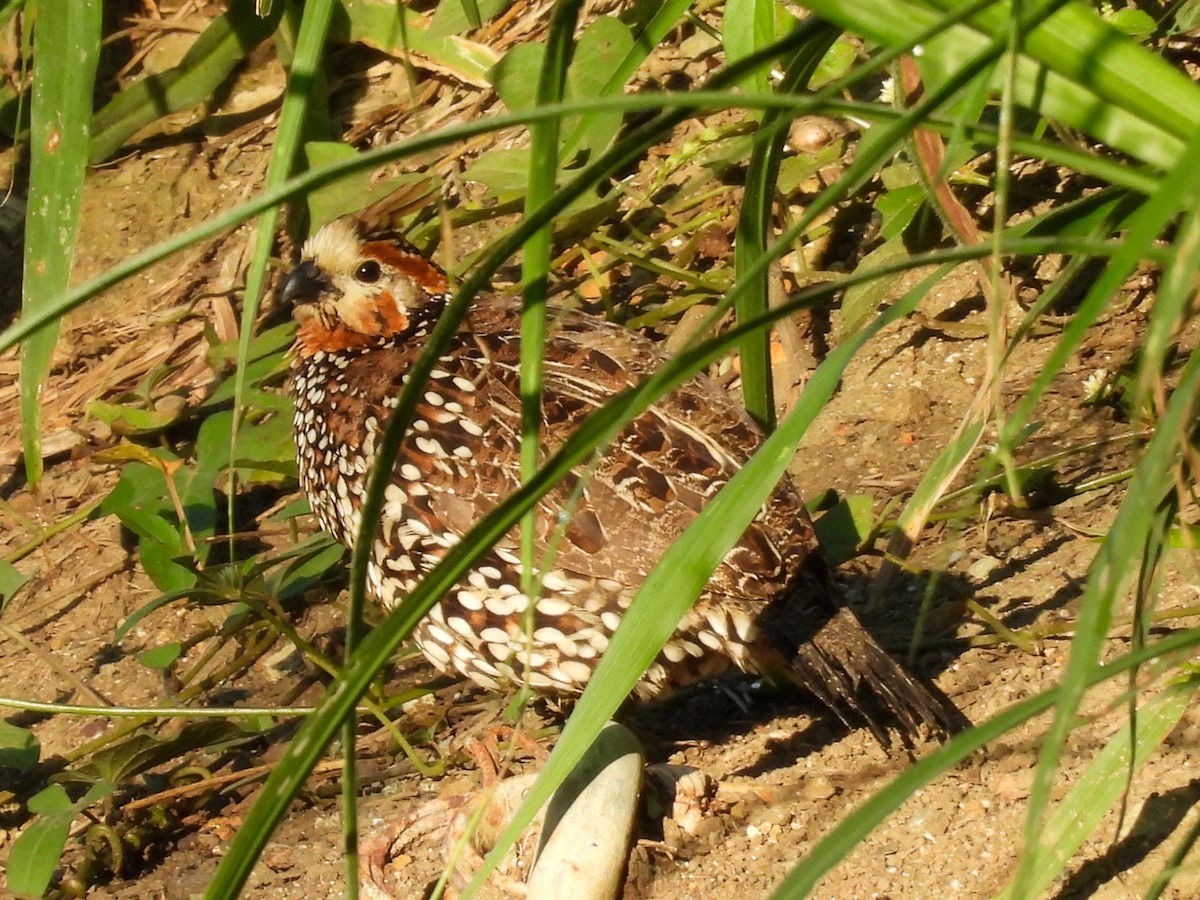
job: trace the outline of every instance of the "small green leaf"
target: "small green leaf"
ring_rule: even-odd
[[[119,783],[156,766],[172,762],[182,755],[217,743],[249,738],[242,730],[232,723],[213,719],[187,723],[176,734],[163,738],[142,730],[114,745],[97,752],[87,764],[63,774],[62,779]]]
[[[813,524],[823,550],[830,563],[836,566],[854,557],[858,549],[870,536],[875,526],[874,501],[869,495],[857,494],[843,498]]]
[[[898,276],[894,275],[868,281],[847,289],[842,302],[842,319],[838,334],[839,343],[854,334],[877,310]],[[863,258],[859,264],[858,272],[866,272],[896,262],[899,258],[908,255],[903,243],[897,238],[882,245]]]
[[[179,411],[166,413],[96,400],[88,404],[87,413],[110,426],[115,434],[122,435],[131,435],[155,433],[161,431],[180,418]]]
[[[7,860],[6,871],[8,889],[16,895],[43,896],[49,886],[69,835],[73,814],[41,816],[35,818],[13,843]],[[66,800],[65,791],[57,784],[46,790],[58,790]]]
[[[339,0],[344,15],[335,16],[330,28],[330,39],[363,44],[392,54],[399,50],[423,54],[456,76],[474,85],[488,86],[488,71],[498,62],[498,55],[486,45],[468,40],[456,34],[446,34],[458,27],[454,24],[434,30],[426,17],[392,0]]]
[[[572,63],[568,71],[565,98],[569,100],[581,100],[603,97],[609,86],[609,79],[615,68],[634,46],[633,38],[627,25],[612,16],[600,16],[587,27],[579,37]],[[574,142],[561,147],[562,163],[567,164],[582,149],[591,157],[607,149],[620,129],[624,116],[619,112],[602,114],[595,113],[580,117],[568,117],[562,122],[561,133]]]
[[[40,748],[36,737],[27,729],[21,728],[6,721],[0,720],[0,767],[25,772],[37,763],[40,755]]]
[[[305,195],[304,199],[308,212],[308,226],[310,231],[340,216],[360,208],[355,202],[369,190],[371,180],[369,171],[360,171],[331,182]],[[354,147],[337,141],[311,141],[303,144],[302,151],[305,170],[312,170],[337,162],[353,158],[358,155]]]
[[[114,645],[119,643],[139,622],[155,611],[187,595],[186,590],[170,594],[160,595],[140,608],[123,621],[115,633],[112,641]]]
[[[722,35],[728,60],[732,62],[748,56],[770,44],[775,39],[775,16],[777,4],[774,0],[726,0],[722,31]],[[768,71],[764,68],[744,79],[740,84],[747,89],[759,93],[770,93],[771,87]]]
[[[279,599],[285,599],[303,592],[317,583],[339,564],[345,554],[345,548],[340,544],[334,542],[323,533],[308,538],[306,552],[288,565],[281,571],[273,573],[267,580],[268,590]]]
[[[28,807],[30,811],[40,815],[63,813],[72,809],[73,807],[65,788],[58,784],[53,784],[31,797],[28,803]]]
[[[138,659],[146,668],[159,669],[165,669],[174,663],[180,656],[182,652],[182,645],[176,641],[144,651],[138,655]]]
[[[1128,36],[1135,38],[1143,38],[1153,34],[1156,30],[1157,26],[1153,18],[1144,11],[1130,6],[1122,9],[1114,11],[1111,15],[1103,16],[1106,21],[1119,31]]]
[[[5,560],[0,560],[0,600],[6,601],[14,596],[17,590],[28,581],[32,574],[24,574],[13,565]]]
[[[776,185],[779,192],[786,195],[793,193],[806,180],[810,178],[825,166],[837,161],[842,155],[845,149],[845,141],[836,139],[813,154],[803,153],[784,158],[780,163]]]
[[[846,74],[857,59],[857,52],[854,45],[848,37],[842,35],[827,52],[821,61],[808,84],[808,89],[815,91]]]
[[[512,47],[489,73],[496,90],[506,107],[513,112],[531,108],[535,105],[538,80],[545,55],[545,46],[539,43],[521,43]]]
[[[481,156],[464,171],[463,176],[465,180],[478,182],[487,186],[493,194],[500,196],[523,193],[528,183],[528,178],[530,154],[528,148],[516,148],[495,150]]]
[[[170,547],[155,541],[142,541],[139,546],[142,567],[158,588],[165,593],[183,592],[196,584],[196,573],[178,561],[187,557],[172,551]]]
[[[887,242],[900,236],[909,225],[925,201],[925,188],[919,184],[914,184],[888,191],[877,200],[875,205],[882,218],[881,235]]]
[[[114,790],[114,785],[107,782],[100,782],[93,785],[78,802],[72,803],[62,785],[54,784],[30,798],[28,808],[39,815],[12,844],[6,864],[7,889],[16,895],[43,896],[57,867],[70,832],[71,823],[77,814]]]

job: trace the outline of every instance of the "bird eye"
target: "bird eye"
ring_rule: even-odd
[[[373,260],[369,260],[360,264],[355,272],[356,279],[364,283],[373,283],[377,281],[382,274],[380,264]]]

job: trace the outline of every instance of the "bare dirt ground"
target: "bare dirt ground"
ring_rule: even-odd
[[[39,533],[99,500],[115,481],[117,469],[92,457],[115,438],[83,414],[87,401],[126,391],[160,361],[175,367],[159,394],[195,403],[214,376],[204,363],[204,327],[228,338],[248,231],[242,230],[166,261],[69,317],[46,398],[47,432],[62,441],[39,491],[30,491],[20,473],[14,354],[0,358],[1,554],[10,557],[36,539],[17,567],[33,574],[0,618],[0,694],[29,700],[93,705],[152,706],[170,697],[171,685],[135,654],[226,619],[222,608],[176,604],[149,616],[119,648],[111,643],[116,627],[158,593],[140,569],[117,520],[92,516],[47,538]],[[648,816],[630,868],[626,897],[647,898],[763,897],[842,817],[904,770],[906,755],[885,753],[864,730],[848,730],[803,698],[755,693],[745,709],[723,692],[701,691],[630,715],[651,760],[700,767],[720,785],[713,810],[695,835]],[[1121,481],[1026,513],[1001,506],[931,527],[913,554],[911,568],[863,618],[902,657],[931,572],[941,571],[914,666],[975,722],[1053,685],[1065,662],[1073,615],[1088,567],[1124,493]],[[983,319],[969,277],[944,284],[921,308],[929,319],[949,311],[956,327],[938,331],[907,320],[890,328],[853,362],[840,392],[808,434],[792,468],[806,493],[870,494],[878,508],[910,493],[956,427],[984,373]],[[987,897],[1006,884],[1016,858],[1043,719],[1034,721],[920,792],[823,880],[815,896],[826,898]],[[145,145],[90,177],[78,251],[78,278],[86,277],[250,194],[262,183],[274,120],[217,136],[189,133]],[[1123,823],[1111,815],[1050,896],[1119,898],[1140,896],[1180,834],[1196,825],[1198,716],[1193,710],[1132,786]],[[218,804],[190,808],[125,876],[91,889],[96,898],[188,898],[202,892],[256,794],[251,785]],[[336,770],[318,776],[271,842],[250,883],[248,897],[337,898],[342,882]],[[1129,303],[1098,326],[1047,396],[1031,457],[1130,432],[1110,408],[1085,405],[1085,381],[1096,369],[1116,370],[1142,332],[1145,297],[1132,285]],[[371,749],[361,813],[365,828],[431,798],[458,795],[478,785],[478,774],[458,750],[471,716],[440,712],[443,730],[417,748],[425,758],[448,758],[444,777],[421,777],[393,750]],[[236,686],[241,700],[260,705],[313,702],[321,688],[305,684],[282,642]],[[1109,684],[1088,696],[1089,723],[1073,733],[1056,798],[1125,720],[1120,685]],[[35,729],[45,758],[69,753],[112,727],[108,718],[18,714],[9,719]],[[402,896],[421,897],[441,870],[441,847],[431,838],[396,867]],[[1075,456],[1056,471],[1073,484],[1130,466],[1129,441]],[[341,612],[335,596],[327,594],[293,610],[299,632],[313,640],[338,633]],[[1032,337],[1010,368],[1005,390],[1010,402],[1020,397],[1042,364],[1054,337]],[[1181,557],[1160,598],[1160,609],[1186,608],[1196,601],[1191,559]],[[841,576],[848,601],[863,609],[879,558],[867,555],[845,566]],[[1045,636],[1027,650],[997,639],[968,599],[1011,628]],[[278,68],[264,61],[242,89],[265,103],[280,86]],[[0,276],[10,297],[18,250],[0,240]],[[478,694],[453,686],[436,694],[438,704],[479,703]],[[5,855],[22,822],[13,814],[0,822],[0,856]],[[1168,897],[1196,896],[1200,878],[1190,872],[1177,879]],[[277,743],[241,764],[270,764],[280,751]],[[1109,648],[1114,655],[1127,649],[1128,628],[1118,628]],[[197,659],[213,642],[193,646],[185,659]],[[430,674],[416,664],[408,674],[417,680]]]

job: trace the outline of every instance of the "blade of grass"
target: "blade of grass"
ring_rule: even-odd
[[[187,247],[237,225],[267,209],[357,173],[486,132],[552,118],[616,110],[631,112],[654,110],[666,107],[694,111],[733,108],[791,108],[796,115],[821,113],[877,120],[882,123],[899,121],[901,115],[877,105],[833,100],[825,90],[810,98],[781,98],[769,96],[748,96],[709,91],[602,98],[501,115],[439,130],[370,150],[349,159],[307,172],[122,261],[19,319],[0,334],[0,352],[15,346],[35,331],[71,311],[99,293]],[[1159,183],[1152,172],[1119,164],[1048,141],[1014,137],[1013,150],[1077,170],[1142,193],[1152,192]],[[955,123],[926,118],[921,125],[948,135],[955,127]],[[994,131],[980,125],[966,129],[985,143],[994,141]],[[1030,244],[1023,252],[1044,252]],[[838,81],[839,91],[851,82]]]
[[[68,6],[39,3],[33,37],[36,72],[31,111],[30,176],[22,287],[22,315],[35,315],[52,307],[69,285],[86,169],[93,88],[100,47],[102,4],[99,0],[81,0]],[[26,476],[31,486],[38,485],[43,471],[41,445],[41,397],[59,332],[56,320],[26,340],[22,350],[20,369],[20,412]],[[54,64],[60,59],[69,59],[71,64]]]
[[[1084,86],[1106,104],[1133,115],[1179,139],[1189,137],[1200,114],[1200,107],[1192,81],[1180,70],[1119,31],[1100,17],[1096,8],[1080,3],[1061,3],[1056,0],[1023,0],[1026,7],[1057,8],[1041,27],[1024,36],[1021,49],[1051,71]],[[972,16],[968,24],[983,34],[993,34],[1006,29],[1016,4],[998,2]],[[934,8],[947,12],[957,5],[947,0],[928,0]]]
[[[1197,397],[1200,393],[1200,353],[1191,353],[1175,389],[1139,463],[1113,525],[1093,564],[1077,618],[1076,632],[1062,680],[1062,692],[1043,744],[1030,796],[1025,832],[1026,849],[1012,886],[1017,896],[1028,896],[1035,860],[1029,849],[1036,846],[1061,753],[1087,683],[1099,665],[1099,652],[1111,623],[1114,605],[1134,576],[1137,562],[1130,548],[1145,547],[1160,502],[1174,484],[1172,469],[1191,433]],[[1131,256],[1161,231],[1161,226],[1149,234],[1156,218],[1163,227],[1177,209],[1195,210],[1200,202],[1200,132],[1190,142],[1185,157],[1164,182],[1164,189],[1144,205],[1139,223],[1144,229],[1131,228],[1126,243]],[[1196,245],[1197,216],[1193,211],[1176,246],[1178,256],[1170,263],[1163,284],[1180,289],[1191,284],[1200,261]],[[1123,268],[1115,258],[1105,272]]]
[[[282,3],[267,17],[259,17],[247,3],[236,3],[209,24],[175,67],[146,77],[120,92],[93,117],[91,127],[92,133],[89,160],[93,165],[103,162],[119,150],[121,146],[141,128],[171,113],[190,108],[210,99],[236,66],[276,29],[283,7]]]
[[[543,357],[546,331],[546,302],[553,230],[551,220],[532,234],[525,243],[522,273],[523,297],[521,316],[520,386],[521,414],[521,478],[524,483],[534,477],[539,465]],[[540,106],[561,102],[565,90],[568,67],[571,61],[574,31],[582,0],[564,0],[556,5],[551,20],[543,64],[536,91],[536,103]],[[524,215],[529,216],[553,196],[559,163],[560,120],[552,118],[532,125],[529,174]],[[534,564],[536,533],[536,510],[531,510],[521,521],[522,592],[534,597]],[[525,625],[532,631],[534,604],[529,604]]]
[[[1062,871],[1070,859],[1096,829],[1104,816],[1127,788],[1129,776],[1145,764],[1151,752],[1158,746],[1187,710],[1196,693],[1197,685],[1194,676],[1177,681],[1138,710],[1136,734],[1131,734],[1131,728],[1123,728],[1117,732],[1075,784],[1041,829],[1037,845],[1028,851],[1030,862],[1029,876],[1024,886],[1025,892],[1018,893],[1015,883],[1008,885],[996,896],[996,900],[1006,900],[1040,895]]]
[[[1022,4],[1023,29],[1029,36],[1015,74],[1016,101],[1050,118],[1080,129],[1138,159],[1166,168],[1173,163],[1200,115],[1200,94],[1186,77],[1145,48],[1136,45],[1094,20],[1078,36],[1062,32],[1056,16],[1053,30],[1049,24],[1027,27],[1067,4],[1054,0]],[[912,46],[914,37],[938,21],[941,11],[924,3],[895,3],[890,0],[862,0],[852,4],[834,0],[813,0],[808,6],[816,14],[885,47]],[[922,41],[921,63],[927,84],[932,86],[944,76],[957,73],[999,34],[958,23],[935,41]],[[1153,122],[1125,106],[1120,99],[1124,88],[1137,96],[1149,92],[1172,98],[1168,111],[1156,108]],[[1057,71],[1060,47],[1072,46],[1071,58],[1079,58],[1078,47],[1086,47],[1082,64]],[[1103,68],[1103,79],[1092,73]],[[1006,10],[1009,4],[995,4]],[[1105,96],[1095,93],[1103,87]]]
[[[735,272],[738,280],[744,279],[753,261],[765,251],[767,243],[766,235],[774,205],[778,175],[786,134],[783,128],[793,118],[786,110],[770,110],[763,114],[755,144],[747,168],[745,188],[735,238]],[[775,409],[770,358],[770,331],[749,337],[739,349],[740,367],[744,404],[747,412],[769,432],[775,427]],[[789,61],[778,94],[787,95],[802,89],[840,33],[836,28],[829,26],[817,31]],[[768,271],[764,269],[761,274],[749,281],[736,306],[738,321],[744,321],[761,314],[768,308]]]
[[[800,900],[810,895],[820,879],[846,857],[867,835],[920,789],[982,748],[1054,706],[1061,696],[1061,688],[1052,688],[1042,693],[1017,703],[988,720],[956,736],[927,756],[908,767],[887,787],[876,793],[852,812],[817,845],[788,875],[772,896],[771,900]],[[1103,669],[1092,672],[1088,687],[1170,655],[1184,653],[1200,645],[1200,630],[1192,629],[1166,637],[1155,644],[1106,663]]]
[[[303,6],[277,131],[265,183],[268,190],[285,182],[293,169],[298,156],[309,104],[322,61],[322,54],[336,0],[313,0]],[[277,206],[264,210],[258,224],[254,249],[248,268],[240,326],[237,366],[234,383],[234,414],[229,435],[232,459],[243,412],[246,387],[246,367],[262,293],[265,285],[267,264],[274,244],[278,215]],[[358,878],[357,780],[355,773],[356,716],[350,714],[345,720],[343,740],[345,746],[342,785],[342,819],[347,876],[346,895],[352,900],[358,896]],[[363,630],[361,604],[356,608],[352,600],[347,615],[345,641],[347,655],[352,651]],[[228,496],[230,522],[235,518],[236,470],[230,470]]]

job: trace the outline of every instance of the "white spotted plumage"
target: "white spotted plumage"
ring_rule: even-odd
[[[619,434],[604,456],[545,496],[538,506],[537,560],[550,560],[532,599],[522,591],[518,532],[509,531],[418,625],[414,637],[427,658],[441,670],[458,672],[491,689],[515,682],[558,696],[581,692],[639,588],[658,559],[762,441],[762,434],[729,397],[713,384],[699,377],[663,399]],[[389,236],[364,235],[347,219],[319,230],[281,292],[300,320],[293,366],[294,424],[301,482],[321,526],[348,545],[357,535],[366,481],[375,459],[377,437],[447,301],[446,279],[437,269]],[[850,613],[831,603],[811,525],[793,489],[784,481],[719,566],[704,592],[638,683],[637,694],[647,698],[735,665],[750,672],[789,674],[836,709],[860,709],[859,682],[897,706],[906,727],[939,719],[936,704],[878,648]],[[418,397],[413,420],[391,473],[368,574],[369,589],[384,606],[394,605],[488,512],[520,485],[519,302],[490,296],[480,300],[443,353]],[[555,313],[545,348],[543,451],[551,454],[592,411],[647,376],[661,360],[651,343],[616,325],[579,313]]]

